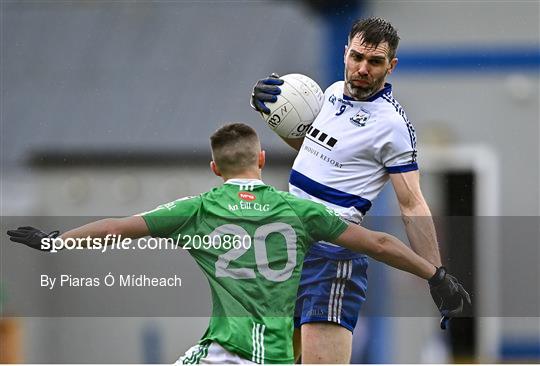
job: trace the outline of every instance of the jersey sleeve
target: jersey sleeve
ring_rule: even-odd
[[[301,199],[295,197],[294,208],[298,216],[303,223],[308,236],[310,236],[313,242],[321,240],[331,242],[343,233],[347,229],[348,225],[346,221],[342,219],[338,213],[322,204],[307,200]]]
[[[193,217],[197,212],[200,206],[200,197],[197,196],[193,197],[186,197],[161,205],[150,211],[139,214],[145,221],[152,237],[168,237],[175,233]]]
[[[388,173],[392,174],[418,170],[416,142],[416,135],[413,125],[405,118],[400,117],[388,124],[390,128],[386,134],[386,141],[382,147],[381,152],[381,160]]]

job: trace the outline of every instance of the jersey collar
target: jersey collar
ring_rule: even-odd
[[[225,184],[244,185],[265,185],[263,181],[258,179],[230,179],[226,181]]]
[[[343,97],[344,101],[345,100],[360,102],[371,102],[375,100],[385,94],[388,94],[392,92],[392,85],[389,83],[385,83],[384,88],[382,89],[378,92],[373,95],[369,98],[365,100],[359,101],[352,98],[344,94]]]

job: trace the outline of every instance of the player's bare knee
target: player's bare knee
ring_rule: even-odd
[[[303,324],[301,329],[302,333],[302,348],[303,354],[309,348],[310,352],[314,352],[318,355],[331,354],[335,352],[337,348],[345,352],[351,348],[352,334],[348,329],[334,323],[324,323],[311,323]]]

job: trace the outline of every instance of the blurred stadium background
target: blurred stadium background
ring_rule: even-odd
[[[269,157],[264,181],[286,190],[288,170],[294,156],[249,107],[249,94],[255,81],[271,72],[308,74],[324,88],[343,77],[342,54],[350,24],[358,17],[372,15],[387,18],[400,30],[399,66],[391,78],[396,96],[415,125],[420,143],[419,153],[425,193],[436,217],[468,217],[454,226],[439,226],[442,253],[452,272],[465,279],[475,302],[475,317],[461,320],[455,331],[442,334],[424,282],[374,263],[370,270],[369,301],[355,335],[353,362],[384,363],[505,362],[540,361],[540,285],[539,275],[540,157],[539,142],[540,4],[536,1],[22,1],[1,1],[1,178],[1,214],[3,218],[30,216],[105,216],[134,214],[182,196],[196,194],[220,183],[209,171],[208,136],[223,122],[245,121],[257,128]],[[27,249],[11,246],[3,235],[0,251],[2,297],[1,362],[54,363],[170,363],[201,337],[207,322],[203,312],[182,317],[21,317],[22,299],[41,306],[39,297],[29,298],[22,284],[36,281],[36,272],[109,272],[115,261],[86,263],[83,256],[51,259]],[[180,275],[199,274],[186,253],[153,261],[139,258],[115,268],[177,268]],[[374,216],[386,217],[399,215],[392,193],[387,191],[379,199]],[[398,220],[374,220],[374,226],[404,237]],[[401,310],[404,303],[411,308],[431,308],[426,315]],[[70,298],[75,305],[93,299]],[[178,296],[191,296],[183,287]]]

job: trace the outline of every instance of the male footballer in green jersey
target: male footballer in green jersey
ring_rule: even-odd
[[[261,180],[261,170],[265,163],[265,155],[255,131],[245,124],[236,123],[219,128],[211,137],[212,158],[211,170],[224,179],[224,184],[200,195],[177,200],[136,216],[100,220],[63,233],[53,232],[48,234],[32,227],[24,227],[8,231],[11,240],[42,250],[42,239],[99,238],[114,234],[132,238],[149,236],[164,238],[193,238],[193,245],[189,251],[209,281],[212,295],[213,309],[209,326],[198,345],[190,349],[178,362],[185,363],[293,363],[293,315],[298,284],[304,256],[311,243],[321,240],[332,242],[363,253],[392,266],[429,280],[430,290],[438,308],[448,316],[458,315],[469,296],[455,278],[448,274],[443,267],[437,268],[416,254],[404,244],[389,234],[371,231],[343,220],[334,212],[321,204],[301,199],[264,184]],[[202,238],[203,245],[195,246],[195,237]]]

